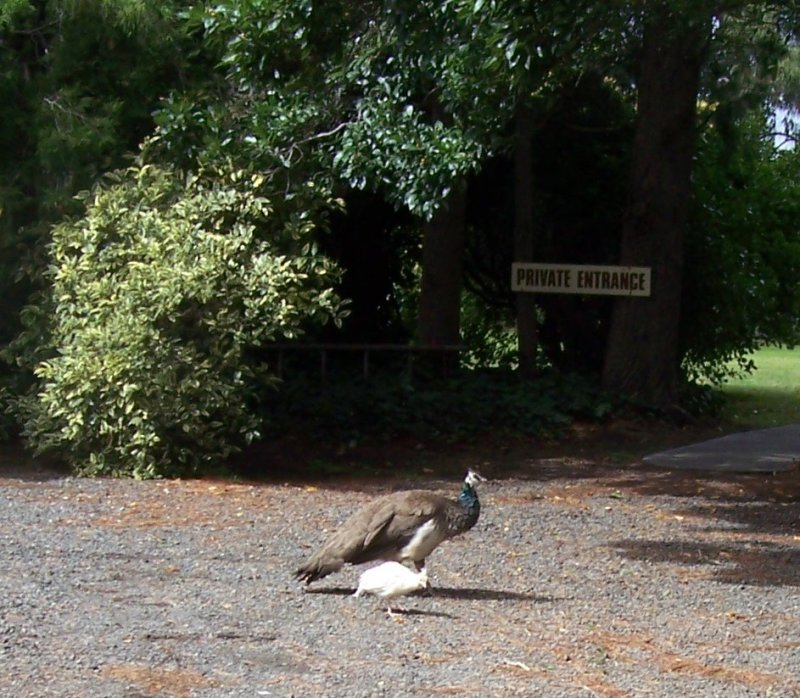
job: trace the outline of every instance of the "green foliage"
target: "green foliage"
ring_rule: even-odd
[[[487,157],[508,154],[510,120],[521,103],[537,116],[534,150],[537,255],[552,261],[614,262],[629,154],[634,54],[641,38],[641,3],[496,0],[408,0],[316,3],[309,0],[222,0],[210,4],[144,0],[7,0],[0,5],[0,302],[0,346],[17,334],[17,312],[30,288],[19,282],[21,269],[37,270],[49,226],[75,215],[82,217],[55,230],[46,298],[22,313],[27,331],[15,341],[16,355],[39,373],[39,398],[26,401],[27,429],[38,446],[68,453],[78,469],[144,475],[201,467],[256,432],[250,390],[264,377],[246,350],[272,337],[298,333],[311,316],[337,314],[336,300],[321,295],[335,276],[309,245],[310,234],[337,205],[330,192],[355,188],[372,191],[419,218],[432,216],[452,188],[483,167],[485,190],[472,198],[487,211],[479,242],[475,256],[487,269],[466,269],[484,304],[470,297],[464,308],[464,339],[472,348],[471,365],[511,365],[515,341],[507,315],[511,182],[486,171]],[[706,66],[702,97],[713,111],[713,129],[704,135],[689,253],[683,340],[687,375],[721,380],[735,358],[746,368],[746,351],[764,338],[797,340],[796,156],[762,151],[757,131],[741,130],[744,115],[776,92],[771,82],[783,75],[781,98],[791,104],[796,87],[796,55],[784,49],[797,15],[795,3],[737,3],[715,25],[711,62]],[[543,298],[541,338],[552,363],[568,371],[601,366],[609,300]],[[411,334],[418,278],[416,236],[393,236],[394,290],[382,290],[378,301],[400,307]],[[376,421],[390,424],[448,410],[446,401],[386,387],[402,413]],[[147,161],[169,163],[163,168],[135,168],[80,203],[73,195],[123,163],[145,138]],[[292,282],[279,299],[255,281],[278,268]],[[368,237],[386,229],[354,217],[365,258],[371,254]],[[0,402],[21,390],[19,376],[0,375]],[[382,414],[381,400],[364,393],[363,404]],[[453,384],[465,400],[488,402]],[[182,180],[176,170],[203,174]]]
[[[14,233],[22,227],[46,225],[64,215],[79,212],[72,198],[78,190],[90,187],[100,174],[121,165],[124,154],[134,149],[152,127],[151,112],[169,85],[177,82],[182,59],[180,30],[172,13],[173,3],[150,0],[106,0],[99,2],[66,0],[42,3],[12,3],[0,17],[0,136],[4,157],[0,167],[0,230]],[[30,4],[30,11],[21,11]]]
[[[127,156],[153,127],[152,112],[166,89],[178,83],[188,62],[183,47],[184,36],[173,12],[180,2],[148,0],[53,0],[32,2],[4,0],[0,4],[0,220],[0,359],[4,358],[3,348],[24,328],[19,314],[31,295],[42,291],[46,283],[42,277],[50,226],[83,211],[75,193],[91,187],[102,174],[127,163]],[[30,385],[31,376],[13,361],[0,364],[0,393],[8,394],[10,403]],[[22,343],[36,343],[30,331]],[[11,432],[16,429],[9,423],[5,430]]]
[[[800,8],[796,0],[778,2],[743,3],[720,16],[714,34],[714,50],[707,63],[703,88],[704,95],[716,108],[718,125],[724,129],[726,120],[736,116],[740,117],[760,108],[768,97],[788,104],[792,101],[796,83],[793,74],[793,66],[796,62],[797,13]]]
[[[311,225],[294,217],[274,228],[272,205],[262,194],[263,177],[236,170],[208,172],[188,177],[151,165],[138,165],[111,177],[109,183],[84,196],[87,206],[86,217],[56,226],[50,251],[51,317],[48,356],[35,362],[39,388],[24,402],[26,435],[39,451],[53,450],[79,472],[87,474],[128,474],[144,478],[193,472],[226,457],[239,446],[257,437],[259,426],[250,403],[253,387],[266,378],[245,357],[246,350],[267,340],[298,335],[309,318],[323,320],[340,315],[341,307],[331,288],[337,271],[306,242]]]
[[[509,312],[501,312],[496,309],[488,310],[477,296],[466,291],[462,295],[461,318],[461,340],[467,351],[462,356],[462,363],[470,369],[489,368],[515,369],[518,364],[516,327],[514,319]]]
[[[800,152],[791,151],[775,152],[773,145],[761,139],[762,123],[751,119],[737,129],[733,140],[712,128],[704,133],[695,172],[695,203],[687,245],[684,298],[692,300],[684,303],[682,326],[684,367],[689,380],[702,379],[718,383],[739,372],[753,369],[748,356],[763,343],[797,344],[800,340],[800,285],[800,230],[797,223],[800,218]]]
[[[462,180],[479,162],[483,149],[481,145],[467,137],[458,129],[445,127],[440,121],[430,125],[424,116],[410,104],[398,114],[395,104],[388,101],[377,100],[368,107],[363,107],[358,121],[345,131],[333,162],[342,176],[355,188],[372,188],[383,192],[388,200],[425,218],[431,218],[449,193],[454,182]]]
[[[455,185],[476,168],[489,151],[496,132],[510,117],[515,91],[509,65],[518,61],[508,46],[495,46],[503,23],[477,21],[471,3],[398,2],[394,3],[331,3],[323,7],[306,1],[255,0],[247,3],[223,2],[190,12],[190,21],[203,30],[205,42],[219,53],[226,84],[236,89],[209,93],[205,107],[176,98],[167,103],[159,116],[160,134],[174,152],[209,151],[223,144],[227,155],[237,158],[247,153],[250,160],[271,168],[276,161],[283,167],[322,171],[357,188],[381,192],[392,203],[429,219]]]
[[[5,0],[0,6],[0,30],[12,25],[27,16],[33,13],[34,9],[28,0]]]
[[[551,435],[578,419],[597,421],[607,417],[617,408],[612,399],[578,376],[563,376],[553,372],[544,373],[535,382],[523,383],[510,371],[498,370],[462,371],[452,378],[420,382],[398,374],[373,375],[369,381],[354,380],[343,374],[329,375],[323,383],[318,374],[290,375],[265,405],[270,415],[270,435],[277,436],[301,429],[305,435],[346,442],[352,438],[405,436],[422,439],[435,438],[470,440],[487,434],[541,436]]]

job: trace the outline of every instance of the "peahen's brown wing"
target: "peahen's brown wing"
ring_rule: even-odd
[[[353,555],[345,560],[356,564],[373,560],[398,558],[403,548],[412,540],[419,529],[431,520],[441,516],[441,511],[450,504],[445,497],[423,490],[395,493],[384,498],[369,523],[360,549],[353,550]]]
[[[423,490],[412,490],[387,495],[370,503],[352,515],[334,534],[319,551],[310,557],[307,562],[296,571],[295,576],[308,583],[340,569],[344,563],[357,564],[374,560],[398,560],[400,552],[420,527],[435,517],[450,502],[442,496]]]

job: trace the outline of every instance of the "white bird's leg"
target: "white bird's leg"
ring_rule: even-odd
[[[406,622],[405,618],[400,609],[398,609],[398,612],[393,611],[390,606],[387,606],[387,617],[396,623],[403,624]]]

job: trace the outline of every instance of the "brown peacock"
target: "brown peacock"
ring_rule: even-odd
[[[477,523],[480,513],[480,503],[475,485],[486,478],[470,469],[466,475],[461,492],[455,500],[426,490],[412,490],[393,493],[376,499],[352,515],[330,538],[324,545],[296,570],[295,577],[307,584],[340,570],[345,563],[354,565],[379,560],[414,564],[418,571],[424,568],[426,559],[439,544],[471,529]]]

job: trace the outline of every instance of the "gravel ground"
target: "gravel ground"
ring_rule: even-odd
[[[354,508],[383,493],[412,485],[457,494],[459,482],[441,479],[259,484],[201,480],[147,482],[73,479],[46,472],[19,471],[0,459],[0,694],[7,696],[112,697],[167,696],[547,696],[616,698],[626,696],[800,696],[800,502],[797,472],[776,476],[704,477],[627,467],[614,469],[562,458],[521,463],[516,477],[497,478],[479,488],[484,510],[475,529],[444,544],[429,558],[432,593],[398,600],[405,614],[389,619],[375,597],[350,598],[360,570],[352,567],[301,590],[290,573]]]

